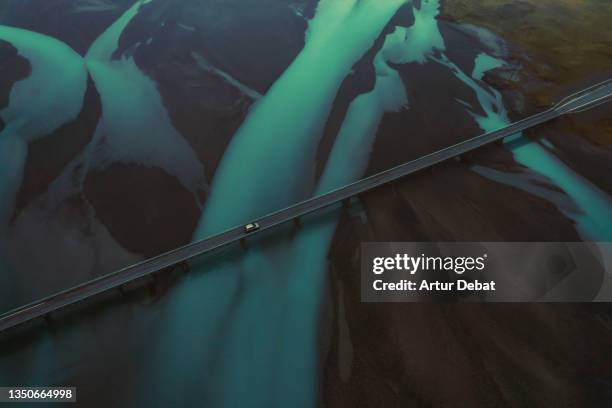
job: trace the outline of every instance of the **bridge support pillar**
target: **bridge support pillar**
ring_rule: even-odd
[[[53,323],[53,317],[52,319],[51,313],[48,313],[43,316],[43,318],[44,320],[47,325],[51,325],[52,321]]]
[[[176,265],[176,269],[180,272],[185,273],[189,272],[190,268],[189,264],[187,261],[183,261]]]
[[[293,223],[295,227],[295,228],[300,229],[303,225],[300,218],[298,217],[293,219]]]

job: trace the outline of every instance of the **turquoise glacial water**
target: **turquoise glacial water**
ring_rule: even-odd
[[[585,240],[602,241],[612,241],[612,198],[588,180],[578,174],[538,143],[517,140],[520,136],[507,139],[506,144],[512,151],[516,161],[529,168],[534,170],[548,178],[550,182],[563,190],[574,202],[577,207],[578,211],[560,209],[571,219],[576,223],[578,231]]]
[[[331,214],[330,222],[308,226],[292,241],[288,234],[286,241],[262,248],[255,245],[240,257],[229,259],[220,267],[202,266],[194,278],[179,287],[172,295],[167,306],[168,319],[163,322],[157,367],[149,372],[159,374],[157,383],[187,386],[168,375],[181,371],[181,379],[197,377],[202,371],[216,373],[202,383],[211,405],[220,407],[243,406],[315,406],[317,398],[317,325],[327,250],[335,229],[335,215]],[[400,76],[387,65],[382,57],[377,59],[379,72],[376,89],[353,102],[318,186],[313,185],[314,158],[322,130],[341,82],[349,74],[354,63],[370,48],[386,24],[404,2],[321,1],[309,28],[304,48],[292,64],[252,110],[227,149],[212,185],[211,194],[195,238],[198,239],[288,205],[302,198],[323,192],[359,178],[365,168],[377,126],[385,111],[401,109],[407,102]],[[185,332],[198,325],[193,336],[178,337],[177,333]],[[206,318],[199,317],[204,309]]]
[[[87,73],[85,65],[80,56],[64,43],[44,35],[12,27],[0,25],[0,39],[7,41],[15,47],[20,55],[30,62],[31,72],[28,77],[15,83],[9,96],[9,105],[0,111],[0,116],[7,125],[0,135],[2,137],[18,134],[20,138],[30,141],[49,134],[64,124],[76,118],[81,110],[86,88]]]
[[[0,39],[8,42],[17,49],[19,55],[29,61],[31,73],[27,78],[17,81],[11,89],[8,106],[0,110],[0,117],[6,125],[0,133],[0,230],[4,230],[14,206],[15,195],[21,184],[27,153],[27,143],[49,134],[64,124],[76,118],[81,110],[86,88],[87,72],[81,57],[69,47],[59,41],[47,36],[16,28],[0,25]]]
[[[47,36],[8,26],[0,26],[0,39],[7,41],[17,48],[20,55],[30,61],[31,73],[27,78],[17,82],[11,92],[8,106],[0,112],[0,116],[7,125],[0,135],[0,143],[4,144],[0,154],[10,156],[10,160],[3,161],[0,165],[1,197],[5,207],[14,200],[13,196],[20,183],[26,155],[21,142],[6,140],[10,138],[17,138],[26,142],[49,134],[64,124],[76,119],[82,108],[88,73],[92,76],[102,101],[103,115],[92,141],[88,147],[84,158],[87,166],[103,166],[116,161],[135,163],[150,167],[158,167],[175,176],[186,188],[195,193],[206,187],[204,167],[189,144],[173,127],[155,82],[139,69],[131,56],[112,59],[112,54],[118,48],[119,38],[127,26],[137,14],[141,7],[152,0],[142,0],[136,2],[92,44],[84,59],[64,43]],[[68,166],[66,171],[71,171],[74,167]],[[23,163],[15,163],[20,157]]]
[[[375,0],[323,0],[319,3],[314,20],[310,21],[304,48],[289,67],[255,106],[233,138],[216,172],[209,198],[195,238],[199,239],[292,204],[312,194],[313,182],[313,165],[318,144],[325,123],[340,85],[358,59],[371,47],[389,20],[406,0],[389,0],[382,2]]]
[[[396,46],[390,47],[386,50],[386,55],[397,64],[402,64],[414,62],[419,63],[426,63],[433,50],[444,51],[446,47],[438,26],[437,19],[440,8],[440,0],[423,0],[420,7],[413,6],[414,24],[409,27],[396,27],[395,36],[404,41],[398,41]]]
[[[552,200],[564,214],[575,222],[577,230],[585,240],[602,241],[612,240],[612,199],[595,185],[578,174],[542,145],[518,134],[506,139],[506,146],[511,150],[516,161],[532,171],[544,176],[550,184],[559,188],[574,202],[576,210],[568,210],[564,202],[558,202]],[[485,72],[492,69],[503,66],[505,62],[484,54],[479,54],[475,61],[475,66],[471,77],[461,71],[458,67],[448,60],[440,61],[449,67],[461,81],[473,89],[486,115],[471,114],[484,131],[493,131],[509,124],[507,110],[502,101],[501,94],[481,81]],[[542,197],[550,200],[557,195],[547,195]],[[514,183],[515,186],[521,187],[521,184]],[[497,177],[496,181],[505,181]],[[527,186],[527,191],[533,191]]]
[[[438,26],[439,0],[422,0],[420,7],[414,6],[415,23],[410,27],[396,27],[375,59],[376,82],[373,90],[356,98],[350,106],[319,181],[315,180],[313,172],[316,150],[337,91],[357,60],[369,49],[395,13],[408,0],[321,0],[306,34],[305,48],[265,95],[259,99],[229,145],[216,174],[194,240],[200,239],[313,195],[321,194],[359,179],[364,174],[380,122],[386,113],[410,108],[404,82],[392,65],[437,61],[473,90],[485,115],[467,110],[485,132],[506,125],[509,121],[500,93],[481,82],[485,73],[505,63],[484,53],[477,56],[473,73],[465,73],[444,55],[445,45]],[[322,214],[309,216],[299,234],[287,227],[277,233],[273,243],[269,233],[252,240],[248,250],[230,249],[215,259],[193,264],[194,271],[160,301],[160,314],[156,329],[145,337],[147,356],[142,363],[137,401],[150,406],[211,406],[312,407],[317,405],[319,377],[317,331],[327,268],[327,255],[339,217],[339,208],[332,208]],[[81,108],[87,69],[91,74],[102,100],[103,116],[88,152],[95,166],[115,159],[162,167],[194,192],[202,186],[204,168],[182,136],[172,127],[155,82],[140,71],[131,57],[111,58],[125,29],[147,1],[135,3],[95,41],[85,58],[77,58],[55,42],[0,27],[0,39],[9,35],[26,43],[22,48],[60,47],[78,80],[62,91],[70,96],[65,109],[52,117],[32,120],[33,125],[62,123],[76,116]],[[567,213],[587,237],[605,237],[605,231],[612,231],[609,198],[537,144],[524,140],[520,147],[508,142],[518,163],[541,174],[564,191],[581,211]],[[13,195],[20,181],[17,169],[25,159],[25,139],[9,138],[28,121],[11,119],[0,140],[18,163],[7,162],[3,169],[9,190],[0,194]],[[45,338],[32,353],[31,370],[57,363],[43,358],[54,347],[61,347],[61,340]],[[201,390],[205,400],[192,400],[193,390]],[[49,85],[50,77],[27,79]],[[43,50],[26,56],[33,64]],[[417,138],[419,133],[406,128],[406,137]],[[99,142],[110,149],[100,157]]]
[[[475,62],[475,66],[472,74],[472,78],[478,80],[482,80],[486,72],[498,68],[502,67],[507,64],[502,60],[491,56],[485,53],[480,53],[476,58]]]
[[[29,61],[30,73],[27,78],[17,81],[13,86],[9,95],[8,105],[0,110],[0,117],[5,125],[0,134],[0,274],[5,277],[4,283],[9,287],[15,283],[11,268],[7,260],[9,256],[8,244],[9,222],[14,210],[16,196],[22,183],[28,152],[28,143],[45,136],[77,117],[81,109],[86,89],[87,72],[80,56],[63,43],[47,36],[0,24],[0,39],[9,43],[16,48],[19,55]]]
[[[173,126],[163,102],[155,81],[143,73],[131,56],[122,56],[113,60],[112,55],[118,49],[120,36],[142,7],[152,0],[138,1],[96,39],[85,56],[85,61],[101,98],[103,114],[89,149],[91,154],[89,166],[102,166],[110,162],[136,163],[149,167],[157,167],[176,177],[186,189],[196,193],[205,187],[205,178],[204,167],[191,146]]]

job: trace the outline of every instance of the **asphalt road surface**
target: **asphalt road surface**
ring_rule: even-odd
[[[174,250],[98,278],[16,309],[0,316],[0,332],[31,320],[49,315],[53,312],[106,291],[119,288],[123,285],[160,271],[227,245],[237,242],[257,233],[300,218],[305,215],[346,200],[377,187],[451,159],[507,137],[545,123],[563,115],[583,111],[612,100],[612,78],[574,94],[563,100],[553,108],[492,132],[472,138],[427,155],[320,196],[315,197],[252,221],[257,227],[251,230],[241,225],[219,234]]]

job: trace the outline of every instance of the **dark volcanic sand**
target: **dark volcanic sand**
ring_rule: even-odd
[[[325,333],[327,346],[323,363],[322,407],[392,407],[396,406],[437,407],[513,406],[562,407],[580,406],[603,407],[612,403],[612,305],[537,304],[369,304],[360,302],[360,243],[370,241],[571,241],[580,240],[572,225],[551,204],[515,189],[490,182],[468,170],[466,164],[450,163],[364,195],[361,201],[369,222],[363,225],[358,218],[343,218],[330,255],[330,310],[322,315],[330,319],[330,331]]]
[[[60,176],[68,164],[79,155],[90,142],[101,114],[101,105],[99,96],[91,78],[89,77],[82,111],[75,120],[62,126],[51,134],[29,143],[28,148],[28,154],[25,166],[23,180],[16,199],[15,218],[26,207],[47,190],[52,182]]]
[[[0,110],[8,106],[10,94],[13,86],[16,82],[29,76],[30,72],[30,64],[28,60],[18,55],[17,51],[12,45],[5,41],[0,40],[0,61],[3,61],[0,65]],[[4,124],[1,118],[0,121],[0,131],[4,128]]]
[[[362,196],[361,200],[369,221],[365,226],[354,218],[342,220],[331,253],[331,288],[329,345],[323,366],[322,403],[329,407],[454,406],[611,406],[612,338],[609,321],[612,312],[608,305],[440,305],[414,304],[368,305],[359,303],[358,249],[360,241],[429,240],[579,241],[574,225],[551,204],[514,188],[490,182],[467,168],[471,164],[482,164],[509,171],[518,170],[508,152],[494,145],[475,154],[470,164],[449,163]],[[211,178],[223,151],[253,102],[215,76],[202,74],[189,54],[194,47],[208,56],[213,64],[262,94],[301,48],[305,24],[281,7],[261,13],[263,6],[242,11],[254,24],[245,28],[240,19],[220,19],[239,2],[218,0],[207,13],[186,9],[175,15],[167,15],[173,8],[156,1],[121,40],[121,52],[133,52],[135,43],[148,39],[137,30],[166,21],[166,27],[154,33],[151,45],[142,47],[134,55],[140,67],[156,80],[173,122],[207,164],[207,177]],[[83,197],[71,197],[55,214],[54,222],[66,222],[78,232],[76,242],[85,242],[97,230],[103,243],[92,243],[93,260],[113,260],[95,271],[108,271],[140,258],[115,245],[148,257],[188,242],[200,212],[194,197],[162,171],[129,164],[115,164],[88,176]],[[137,356],[150,323],[159,317],[159,310],[128,302],[128,306],[93,309],[50,330],[66,330],[78,354],[66,347],[60,366],[63,372],[49,373],[48,378],[64,378],[104,406],[116,399],[128,400],[137,371]],[[452,78],[430,78],[436,64],[402,69],[403,77],[412,78],[408,89],[413,105],[428,107],[421,116],[413,110],[387,116],[380,130],[370,171],[379,170],[480,131],[466,115],[456,116],[461,107],[451,101],[440,103],[439,96],[448,86],[469,102],[472,92],[460,88]],[[70,8],[47,3],[33,20],[30,0],[8,17],[18,25],[59,38],[83,53],[94,38],[132,1],[123,1],[117,10],[93,14],[74,27],[75,15],[58,11]],[[562,134],[566,122],[561,121],[530,136],[548,135],[563,153],[562,159],[609,192],[609,152]],[[61,140],[71,147],[59,157],[40,163],[40,175],[29,163],[19,206],[32,202],[44,191],[49,181],[90,134],[97,119],[96,97],[88,92],[87,123],[72,124],[82,135]],[[341,88],[320,149],[319,163],[323,163],[350,99],[372,86],[371,51]],[[92,270],[89,257],[79,263],[65,261],[76,270],[35,277],[36,267],[27,268],[43,287],[58,289],[90,277],[79,272]],[[519,117],[544,106],[548,99],[535,96],[511,113]],[[180,32],[175,23],[195,24],[202,20],[210,22],[201,37]],[[549,81],[529,72],[524,83],[536,90],[551,89]],[[36,337],[7,349],[23,359]],[[33,158],[40,157],[47,147],[43,141],[31,144]],[[8,79],[14,83],[27,67],[17,58],[11,72],[22,73]],[[468,70],[474,48],[469,54],[456,56],[462,68]],[[522,15],[520,5],[505,8],[504,16]],[[517,91],[517,84],[506,84],[506,97]],[[102,385],[116,386],[117,394],[104,393]],[[585,133],[596,139],[598,134],[587,123]],[[28,262],[29,246],[21,245],[21,253]],[[49,233],[49,252],[55,251],[53,234]],[[464,37],[453,37],[461,49]],[[493,74],[486,80],[502,84]],[[237,28],[245,29],[250,35],[239,34]],[[164,37],[182,45],[162,41]],[[83,344],[98,345],[89,350]]]

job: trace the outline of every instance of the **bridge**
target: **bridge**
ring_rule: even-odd
[[[41,317],[48,317],[51,313],[102,293],[115,289],[120,289],[124,285],[233,243],[242,242],[253,235],[291,221],[299,221],[300,217],[347,200],[380,186],[470,152],[484,146],[568,114],[582,112],[612,100],[612,78],[568,96],[550,109],[509,125],[501,129],[475,137],[445,148],[322,195],[312,198],[252,221],[253,228],[247,228],[243,225],[235,227],[200,241],[187,245],[55,294],[0,315],[0,332]]]

